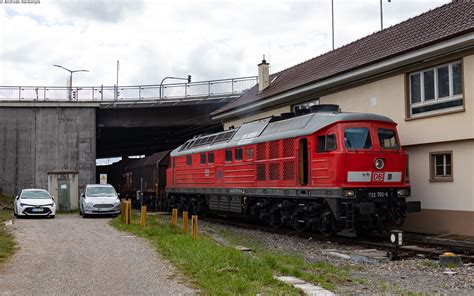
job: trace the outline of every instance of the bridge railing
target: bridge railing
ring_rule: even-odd
[[[236,78],[186,83],[180,83],[157,85],[123,86],[116,87],[112,86],[88,87],[57,87],[35,86],[0,86],[0,101],[73,101],[90,102],[113,101],[164,100],[211,98],[233,95],[239,95],[244,91],[254,86],[258,82],[256,76]]]

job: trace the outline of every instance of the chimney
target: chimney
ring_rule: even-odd
[[[264,55],[263,58],[262,63],[258,64],[258,72],[259,88],[259,92],[263,91],[264,89],[268,87],[270,83],[269,74],[269,63],[266,62],[265,57]]]

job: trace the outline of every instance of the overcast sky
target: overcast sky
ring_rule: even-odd
[[[295,1],[200,1],[84,0],[40,0],[40,4],[0,4],[0,85],[50,85],[65,86],[68,73],[51,65],[59,64],[71,69],[88,69],[90,73],[74,73],[74,85],[114,85],[117,59],[121,63],[119,85],[158,84],[164,76],[184,76],[191,73],[194,81],[257,75],[257,66],[264,53],[271,64],[271,73],[276,72],[331,50],[331,0]],[[334,0],[335,12],[335,45],[339,47],[380,29],[379,0]],[[393,0],[389,3],[384,0],[384,25],[387,27],[449,2],[445,0]]]

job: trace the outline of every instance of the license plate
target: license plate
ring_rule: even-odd
[[[387,198],[389,197],[389,193],[387,192],[368,192],[368,196],[371,198]]]
[[[32,212],[43,212],[43,209],[41,208],[34,208],[33,207]]]

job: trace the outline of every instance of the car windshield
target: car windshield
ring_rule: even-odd
[[[88,187],[86,193],[87,196],[90,197],[115,197],[116,195],[114,188],[110,187]]]
[[[382,149],[397,150],[399,149],[399,145],[396,136],[395,131],[391,129],[379,128],[378,130],[378,134],[380,145]]]
[[[344,132],[344,137],[345,147],[351,149],[370,149],[373,147],[372,146],[369,129],[367,128],[346,128]]]
[[[21,198],[24,199],[49,199],[50,197],[49,193],[45,191],[41,190],[30,190],[26,191],[23,191],[21,194]]]

